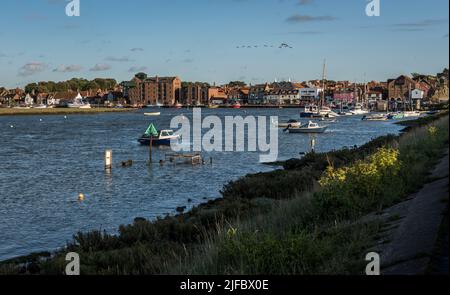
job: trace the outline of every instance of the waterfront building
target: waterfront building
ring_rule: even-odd
[[[343,90],[335,91],[333,94],[333,98],[334,102],[340,104],[340,103],[345,104],[353,104],[355,100],[355,92],[349,89],[345,90]]]
[[[411,90],[419,87],[419,83],[418,83],[408,76],[403,75],[395,79],[388,80],[388,91],[389,99],[395,99],[395,100],[404,102],[408,100],[409,100]]]
[[[9,92],[4,88],[0,88],[0,104],[6,104],[4,105],[8,104],[8,96]]]
[[[156,76],[145,79],[143,83],[144,85],[144,103],[152,105],[161,104],[168,106],[172,106],[180,102],[181,94],[181,79],[177,77],[160,77]]]
[[[227,102],[228,98],[226,93],[224,89],[220,87],[213,86],[213,87],[208,88],[208,99],[211,104],[224,104]]]
[[[315,87],[310,87],[312,86],[308,87],[302,88],[299,90],[300,94],[300,99],[307,102],[312,102],[312,101],[320,99],[321,96],[323,92],[323,88]]]
[[[249,104],[257,105],[265,103],[264,102],[264,100],[265,96],[274,88],[268,83],[264,84],[261,84],[250,86],[249,91],[248,100]]]
[[[181,79],[178,77],[149,77],[144,73],[139,73],[129,82],[122,82],[121,86],[123,87],[125,93],[132,104],[137,106],[163,104],[161,105],[172,106],[179,102],[181,97]]]
[[[180,103],[187,105],[207,105],[209,102],[208,92],[209,84],[196,82],[197,83],[186,82],[188,83],[183,83],[181,90],[181,98]]]
[[[57,92],[52,99],[47,101],[48,106],[49,105],[62,106],[68,106],[66,105],[74,101],[80,93],[76,92]]]
[[[130,100],[130,90],[132,91],[136,85],[133,81],[124,81],[120,83],[120,85],[122,89],[123,93],[123,97],[129,100]]]
[[[232,101],[241,103],[242,104],[248,104],[249,100],[249,95],[250,89],[247,87],[234,86],[236,87],[227,88],[229,87],[226,88],[227,97],[228,101]]]
[[[25,94],[23,90],[18,88],[8,90],[4,88],[0,92],[0,104],[11,105],[17,105],[21,103],[24,100]]]
[[[274,90],[265,95],[264,99],[264,103],[267,104],[281,105],[298,104],[300,103],[300,91],[298,90]]]

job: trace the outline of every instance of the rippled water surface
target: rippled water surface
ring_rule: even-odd
[[[225,183],[248,173],[267,171],[274,168],[259,163],[259,154],[254,152],[224,153],[215,152],[204,156],[213,158],[213,165],[202,165],[198,166],[182,165],[147,166],[148,148],[140,146],[136,140],[146,128],[151,119],[161,128],[168,128],[172,116],[184,114],[189,118],[193,114],[188,110],[175,110],[163,109],[160,117],[145,117],[142,112],[92,115],[50,116],[0,117],[0,260],[44,250],[51,250],[65,245],[77,231],[100,229],[115,233],[119,225],[131,223],[135,217],[153,218],[169,213],[174,215],[177,206],[192,206],[221,196],[219,192]],[[325,134],[317,135],[317,151],[324,151],[363,144],[373,138],[390,133],[398,133],[401,127],[390,122],[362,122],[360,117],[346,117],[331,125]],[[308,135],[296,134],[287,134],[279,131],[279,160],[298,157],[300,152],[308,151],[310,139]],[[299,118],[298,110],[260,109],[242,110],[203,110],[203,116],[216,114],[222,117],[229,115],[261,115],[280,116],[280,121]],[[136,163],[130,168],[114,167],[111,174],[106,174],[102,166],[105,149],[112,149],[115,163],[132,159]],[[155,149],[153,158],[157,161],[163,158],[168,149]],[[77,202],[77,196],[81,192],[87,196],[84,202]]]

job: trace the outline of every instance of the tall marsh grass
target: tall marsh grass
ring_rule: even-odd
[[[172,272],[190,274],[359,274],[363,271],[364,255],[371,246],[382,225],[375,223],[360,223],[359,219],[368,213],[376,212],[403,200],[411,192],[417,189],[427,181],[427,175],[432,167],[441,156],[443,147],[448,146],[448,116],[428,124],[414,129],[390,142],[362,160],[357,160],[349,165],[336,168],[330,164],[319,181],[321,186],[314,193],[299,195],[291,199],[280,201],[269,213],[255,216],[243,222],[228,225],[234,231],[218,230],[216,236],[209,239],[200,247],[178,268],[169,270]]]

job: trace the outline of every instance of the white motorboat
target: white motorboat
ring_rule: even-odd
[[[310,118],[314,117],[314,116],[319,114],[319,109],[317,105],[316,105],[310,104],[312,105],[307,105],[304,107],[304,111],[300,113],[300,117],[303,118]]]
[[[360,104],[356,104],[356,106],[351,110],[350,111],[351,114],[356,115],[365,115],[369,113],[369,111],[363,108],[364,107]]]
[[[317,123],[310,121],[309,122],[309,123],[296,128],[287,128],[287,131],[289,131],[289,133],[323,133],[327,130],[328,126],[321,126]]]
[[[414,117],[420,117],[422,113],[419,111],[406,111],[403,113],[405,118]]]

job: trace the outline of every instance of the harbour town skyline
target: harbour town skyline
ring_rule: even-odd
[[[65,0],[14,1],[8,0],[2,3],[6,13],[0,20],[0,39],[8,40],[0,50],[0,85],[9,88],[22,87],[34,81],[61,81],[76,77],[91,79],[98,77],[112,77],[120,81],[128,79],[130,75],[141,71],[164,76],[179,75],[184,80],[223,84],[237,79],[252,84],[284,80],[301,81],[321,78],[323,60],[328,59],[328,79],[360,82],[373,80],[384,81],[389,78],[413,72],[435,74],[448,65],[448,1],[439,0],[410,2],[405,0],[393,1],[382,1],[381,17],[367,17],[365,11],[366,1],[353,0],[342,2],[322,0],[299,2],[295,0],[197,1],[190,3],[175,1],[155,5],[156,1],[107,1],[81,1],[82,13],[80,17],[69,18],[64,14]],[[425,18],[421,11],[428,11]],[[7,29],[14,26],[13,32]]]

